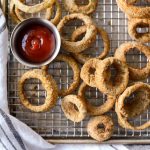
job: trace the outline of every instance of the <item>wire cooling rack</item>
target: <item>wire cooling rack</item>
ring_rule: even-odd
[[[9,106],[11,114],[19,119],[25,123],[47,140],[51,142],[58,143],[96,143],[96,141],[91,139],[88,135],[86,130],[86,126],[89,119],[88,117],[83,121],[79,123],[75,123],[68,120],[64,115],[62,111],[60,106],[61,102],[61,98],[59,98],[57,104],[51,111],[44,113],[35,113],[31,112],[22,106],[18,97],[18,92],[17,83],[21,75],[28,70],[31,69],[18,63],[10,51],[9,55],[8,68],[8,96]],[[116,48],[121,44],[127,41],[132,41],[128,34],[127,29],[127,20],[124,14],[119,9],[116,4],[115,0],[98,0],[98,6],[95,13],[91,16],[97,25],[104,28],[108,32],[111,42],[111,50],[109,56],[113,55]],[[115,125],[115,129],[112,138],[105,143],[149,143],[150,131],[149,129],[138,131],[129,130],[123,129],[118,125],[116,115],[113,108],[112,112],[107,113],[113,118]],[[62,62],[54,62],[49,66],[49,71],[53,76],[57,82],[58,86],[61,88],[67,88],[72,81],[72,75],[73,73],[71,69],[66,63]],[[45,92],[42,88],[39,80],[34,80],[32,79],[25,83],[25,90],[28,95],[28,97],[33,104],[42,104],[44,100],[45,96]],[[128,63],[133,66],[140,67],[144,66],[147,61],[144,55],[140,53],[136,50],[133,50],[132,53],[128,53],[127,56]],[[100,105],[106,100],[104,95],[101,94],[97,89],[93,88],[89,88],[86,92],[86,96],[89,101],[95,105]],[[103,44],[100,37],[98,35],[96,41],[92,46],[86,53],[96,56],[103,48]],[[150,119],[150,113],[148,109],[143,115],[133,120],[134,124],[139,125],[146,121]],[[9,0],[6,10],[9,32],[9,36],[15,25],[10,17],[9,12]],[[67,26],[64,32],[69,35],[81,22],[72,23],[71,21]],[[146,1],[142,1],[137,5],[150,5]],[[62,3],[63,16],[68,14],[65,10]],[[80,1],[76,1],[81,4],[85,4],[87,2],[84,0]],[[141,32],[149,29],[137,29]],[[29,1],[32,3],[36,3],[40,1]],[[149,82],[149,77],[148,79],[143,82]],[[42,14],[36,14],[39,16]]]

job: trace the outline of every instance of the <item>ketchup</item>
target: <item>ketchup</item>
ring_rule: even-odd
[[[16,43],[17,41],[18,46],[17,51],[18,49],[18,52],[22,58],[30,62],[36,63],[40,63],[47,60],[53,54],[55,47],[55,37],[52,31],[47,28],[46,26],[40,25],[34,25],[33,23],[33,25],[25,27],[21,32],[18,37]]]

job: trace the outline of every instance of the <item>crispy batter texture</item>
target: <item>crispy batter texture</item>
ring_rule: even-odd
[[[75,42],[70,41],[66,40],[62,35],[61,37],[62,43],[62,47],[67,51],[74,53],[78,53],[83,51],[89,47],[92,43],[94,41],[92,40],[96,38],[96,36],[97,32],[96,27],[93,23],[91,18],[90,17],[80,13],[74,13],[76,14],[72,14],[64,16],[65,17],[61,20],[57,26],[58,31],[61,33],[64,25],[70,20],[78,19],[83,21],[86,26],[87,30],[86,28],[86,33],[83,39],[79,41]]]
[[[129,19],[128,22],[128,32],[130,36],[132,39],[142,43],[146,43],[150,42],[150,32],[148,31],[144,33],[138,33],[137,30],[138,27],[143,28],[147,28],[145,27],[149,28],[150,26],[150,19],[146,18],[148,19],[144,19],[132,18],[133,19]]]
[[[57,100],[58,94],[57,86],[54,79],[53,79],[51,75],[47,75],[46,72],[43,71],[39,69],[36,69],[28,71],[22,75],[18,83],[18,85],[19,97],[21,102],[24,106],[32,111],[37,112],[44,112],[50,110],[55,104]],[[42,82],[42,86],[43,86],[47,93],[47,95],[45,99],[45,103],[39,106],[32,105],[28,100],[24,92],[24,84],[26,80],[31,79],[29,78],[34,78],[38,79]]]
[[[88,102],[89,101],[85,98],[85,94],[86,88],[89,86],[87,85],[83,82],[80,86],[78,91],[78,95],[84,99],[85,99],[85,100],[87,107],[87,111],[89,115],[101,115],[111,110],[113,107],[115,103],[116,99],[116,97],[111,96],[107,96],[107,99],[102,105],[98,106],[94,106]]]
[[[103,60],[98,62],[97,65],[95,76],[96,83],[96,87],[102,92],[107,95],[110,95],[115,96],[121,94],[126,88],[128,84],[129,77],[129,73],[127,64],[113,57],[109,57]],[[110,79],[111,75],[110,69],[111,65],[112,67],[113,65],[116,70],[116,74],[114,80],[113,78],[113,82],[111,78]]]
[[[55,0],[45,0],[42,2],[38,4],[31,6],[29,6],[25,4],[20,0],[13,0],[14,3],[17,8],[24,12],[29,13],[35,13],[40,11],[49,7],[53,7],[52,6],[55,2]]]
[[[64,1],[64,5],[65,9],[71,13],[78,13],[89,14],[93,13],[96,9],[98,2],[98,0],[89,0],[89,3],[87,5],[81,6],[76,4],[75,0],[62,0]]]
[[[145,83],[139,82],[138,82],[133,85],[129,87],[122,93],[116,102],[115,110],[117,114],[118,118],[118,121],[121,126],[122,127],[127,129],[136,130],[142,130],[148,128],[150,125],[150,121],[148,121],[145,123],[139,126],[135,126],[128,121],[128,115],[129,115],[127,110],[125,110],[124,105],[125,98],[129,97],[133,92],[141,88],[146,88],[148,91],[148,96],[145,100],[144,98],[143,101],[141,105],[141,107],[144,107],[145,105],[145,103],[150,103],[150,99],[149,95],[150,91],[150,85]],[[143,112],[143,110],[139,109],[140,105],[139,107],[136,108],[140,110],[139,111]],[[135,111],[138,112],[138,110]],[[145,109],[147,108],[146,106]],[[132,111],[133,113],[133,110]]]
[[[82,66],[80,74],[80,76],[83,81],[88,85],[92,87],[96,87],[95,74],[95,70],[96,72],[98,62],[102,60],[96,59],[98,58],[94,58],[89,60]]]
[[[148,77],[150,72],[150,47],[147,46],[136,42],[126,42],[119,46],[119,48],[117,48],[117,49],[114,56],[118,59],[126,63],[127,59],[126,61],[126,53],[134,48],[137,48],[140,52],[144,53],[147,58],[148,61],[146,66],[142,68],[134,68],[130,66],[128,66],[129,70],[129,78],[132,80],[142,80]]]
[[[103,116],[98,116],[90,119],[87,125],[87,131],[90,136],[94,139],[100,142],[107,140],[112,136],[114,129],[114,124],[112,118],[106,115],[101,115]],[[104,125],[104,129],[102,128],[97,127],[100,125]]]
[[[61,54],[57,56],[56,59],[58,61],[63,61],[67,63],[72,68],[73,72],[73,82],[69,85],[68,89],[64,89],[58,90],[59,97],[60,96],[65,96],[72,93],[79,85],[80,79],[80,71],[79,67],[77,63],[72,57],[62,54]],[[48,72],[48,65],[41,68],[47,72]]]
[[[87,113],[86,105],[84,99],[83,99],[80,97],[76,95],[70,95],[66,96],[63,98],[61,106],[64,113],[66,117],[70,120],[74,122],[80,122],[86,117]]]
[[[102,59],[109,53],[110,47],[110,42],[109,37],[106,31],[102,28],[98,27],[97,29],[97,33],[102,39],[104,45],[104,49],[103,50],[97,58]],[[78,37],[84,33],[86,32],[86,26],[82,26],[78,28],[72,33],[71,40],[73,41],[77,41]],[[75,58],[77,60],[81,63],[83,64],[91,58],[92,57],[84,55],[81,51],[81,53],[74,53],[73,55]],[[94,41],[93,42],[96,40],[94,39],[93,39]]]
[[[116,0],[117,3],[119,8],[129,17],[132,18],[150,18],[150,8],[149,6],[145,7],[141,7],[135,6],[133,4],[134,0],[133,0],[132,4],[130,2],[129,4],[124,0]]]

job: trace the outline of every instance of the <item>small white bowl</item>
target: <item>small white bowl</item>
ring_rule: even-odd
[[[31,19],[27,19],[16,26],[13,31],[11,35],[10,42],[10,44],[11,50],[16,59],[22,64],[26,66],[33,67],[40,67],[48,64],[54,60],[58,54],[60,50],[61,42],[60,34],[59,33],[57,29],[50,21],[40,18],[29,18]],[[43,25],[52,31],[54,35],[55,39],[55,48],[53,53],[47,60],[40,63],[34,63],[24,60],[26,59],[21,58],[16,49],[17,49],[17,39],[16,41],[18,33],[22,31],[25,27],[26,26],[30,26],[28,25],[33,24],[37,25],[35,24]]]

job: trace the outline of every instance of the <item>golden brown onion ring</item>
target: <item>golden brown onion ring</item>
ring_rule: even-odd
[[[78,95],[84,99],[85,99],[85,102],[87,106],[87,111],[89,115],[101,115],[107,112],[112,109],[115,103],[116,99],[115,97],[111,96],[107,96],[107,100],[102,105],[98,106],[94,106],[87,101],[85,97],[85,91],[88,86],[83,82],[80,86],[78,91]]]
[[[140,52],[144,53],[147,58],[148,61],[146,67],[140,69],[138,68],[134,68],[130,66],[128,66],[129,70],[129,78],[133,80],[140,80],[144,79],[148,77],[150,72],[150,47],[141,44],[136,42],[126,42],[128,43],[124,43],[121,45],[119,47],[116,51],[114,56],[118,59],[126,63],[127,59],[126,61],[126,53],[131,50],[135,48],[137,48]]]
[[[89,0],[89,3],[87,5],[81,6],[77,5],[75,1],[76,0],[64,0],[64,5],[65,9],[71,13],[77,13],[90,14],[95,11],[97,6],[98,0]]]
[[[139,82],[138,82],[133,85],[129,87],[121,94],[116,103],[115,110],[116,112],[118,117],[118,121],[120,125],[124,128],[134,130],[142,130],[149,127],[150,125],[150,121],[147,122],[139,126],[135,126],[130,123],[129,123],[128,119],[128,115],[127,115],[128,113],[126,109],[125,111],[124,102],[125,104],[125,99],[131,95],[132,93],[141,88],[144,88],[148,90],[148,96],[150,92],[150,85],[145,83]],[[143,104],[146,105],[143,103],[150,103],[150,98],[149,95],[147,99],[143,99],[144,101],[140,103],[142,103],[141,107],[144,107],[142,106]],[[145,109],[147,108],[146,106]],[[136,111],[138,111],[137,109]],[[143,112],[142,110],[141,112]]]
[[[98,29],[97,27],[97,30],[98,36],[99,34],[102,39],[104,44],[104,48],[102,52],[101,53],[97,58],[102,59],[109,53],[110,47],[110,42],[109,37],[106,31],[103,29],[99,27]],[[78,37],[84,33],[86,32],[86,26],[82,26],[78,28],[77,28],[72,34],[71,40],[73,41],[77,41]],[[74,53],[73,55],[75,58],[76,59],[81,63],[83,64],[91,58],[92,57],[87,56],[82,53]],[[95,39],[94,40],[95,42]]]
[[[96,86],[100,91],[107,95],[110,95],[115,96],[121,94],[126,88],[128,83],[129,77],[129,73],[127,64],[113,57],[108,57],[110,58],[107,58],[98,62],[97,65],[95,76]],[[111,79],[111,73],[110,68],[112,65],[116,70],[116,74],[114,79]]]
[[[127,14],[128,17],[133,18],[150,18],[150,8],[149,6],[145,7],[141,7],[135,6],[130,3],[129,4],[124,0],[116,0],[117,3],[119,8],[126,14]]]
[[[58,1],[59,0],[56,0],[54,4],[53,3],[52,7],[46,9],[46,14],[45,12],[44,18],[51,21],[54,25],[57,25],[59,22],[61,18],[62,12],[61,11],[61,7]],[[24,16],[22,16],[20,12],[22,10],[19,10],[16,6],[15,8],[15,12],[17,17],[19,18],[20,22],[26,19]],[[56,12],[54,18],[51,18],[54,7],[55,4],[56,6]]]
[[[75,42],[70,41],[66,40],[62,35],[61,37],[62,43],[62,47],[66,50],[73,53],[78,53],[83,51],[89,47],[92,43],[93,41],[93,37],[95,40],[97,32],[97,31],[95,26],[92,21],[90,17],[80,13],[74,13],[76,14],[72,14],[64,16],[64,17],[59,23],[57,26],[58,31],[61,33],[64,25],[70,20],[78,19],[83,21],[86,26],[86,32],[84,38],[82,40]]]
[[[62,54],[61,54],[57,56],[56,59],[58,61],[63,61],[69,64],[70,68],[71,67],[73,71],[73,81],[68,88],[69,89],[64,89],[58,90],[58,95],[61,96],[65,96],[72,93],[78,86],[80,81],[80,71],[79,67],[77,63],[72,57]],[[48,72],[48,65],[41,68],[47,72]]]
[[[80,97],[76,95],[68,95],[63,98],[61,106],[64,113],[66,117],[70,120],[74,122],[80,122],[86,117],[87,111],[85,101]]]
[[[98,116],[90,119],[87,125],[87,131],[90,136],[96,140],[100,142],[107,140],[112,136],[114,129],[114,124],[112,118],[106,115],[101,115],[103,116]],[[101,125],[105,126],[104,127],[104,129],[99,127]]]
[[[95,81],[95,73],[97,66],[98,62],[102,60],[96,59],[98,58],[94,58],[89,60],[82,66],[80,76],[83,81],[88,85],[92,87],[96,87],[96,82],[98,81]]]
[[[49,75],[45,74],[47,73],[39,69],[36,69],[28,71],[22,75],[18,83],[18,88],[20,100],[21,102],[24,106],[32,111],[37,112],[43,112],[47,111],[54,106],[57,100],[58,95],[57,91],[57,86],[54,79]],[[26,80],[31,79],[29,78],[34,78],[38,79],[42,82],[42,86],[43,86],[47,93],[46,100],[45,98],[45,103],[41,105],[37,106],[31,104],[27,98],[24,92],[24,84]]]
[[[132,97],[132,99],[130,98],[128,101],[124,100],[125,101],[121,104],[123,105],[119,105],[120,111],[120,113],[124,116],[128,118],[132,118],[137,116],[141,114],[149,107],[150,103],[150,88],[146,84],[142,83],[139,82],[138,84],[134,83],[134,84],[127,88],[130,94],[125,97],[125,98]],[[135,94],[134,95],[134,96],[131,95]]]
[[[9,11],[13,21],[16,23],[20,23],[20,21],[16,15],[14,9],[15,9],[15,5],[13,1],[13,0],[10,1]]]
[[[53,7],[52,6],[55,2],[55,0],[45,0],[42,2],[38,4],[31,6],[29,6],[25,4],[20,0],[13,0],[14,3],[17,8],[26,13],[35,13],[40,11],[49,7]]]
[[[148,19],[146,19],[130,18],[128,21],[128,32],[130,36],[132,39],[142,43],[146,43],[150,42],[150,19],[146,18]],[[143,28],[148,28],[148,31],[145,33],[141,33],[137,32],[137,29],[138,27]]]

